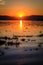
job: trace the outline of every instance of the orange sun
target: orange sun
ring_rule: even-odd
[[[23,17],[23,14],[20,14],[19,17]]]
[[[18,15],[17,16],[21,18],[26,15],[22,12],[20,12],[16,14]]]
[[[21,18],[25,15],[22,13],[20,13],[19,16]]]
[[[19,17],[22,17],[24,15],[20,14]]]

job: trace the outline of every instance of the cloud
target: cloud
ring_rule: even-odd
[[[4,0],[0,0],[0,5],[5,5],[5,1]]]

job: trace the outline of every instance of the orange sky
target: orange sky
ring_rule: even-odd
[[[43,1],[41,0],[0,0],[0,15],[5,15],[14,16],[18,16],[22,15],[23,16],[36,15],[43,15]]]

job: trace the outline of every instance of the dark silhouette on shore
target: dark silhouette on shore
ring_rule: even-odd
[[[21,17],[23,18],[18,17],[14,17],[5,15],[0,15],[0,20],[22,20],[20,19],[24,20],[28,20],[37,21],[43,21],[43,16],[41,15],[37,15],[25,16]]]

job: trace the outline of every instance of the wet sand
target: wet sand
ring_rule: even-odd
[[[39,48],[40,47],[34,48],[36,47],[32,48],[34,47],[26,48],[18,48],[10,47],[7,49],[6,50],[3,46],[3,48],[0,48],[0,49],[4,51],[4,54],[0,56],[0,65],[7,65],[5,64],[10,65],[8,64],[13,65],[33,65],[31,64],[35,65],[33,64],[37,65],[35,64],[43,65],[43,47]]]

